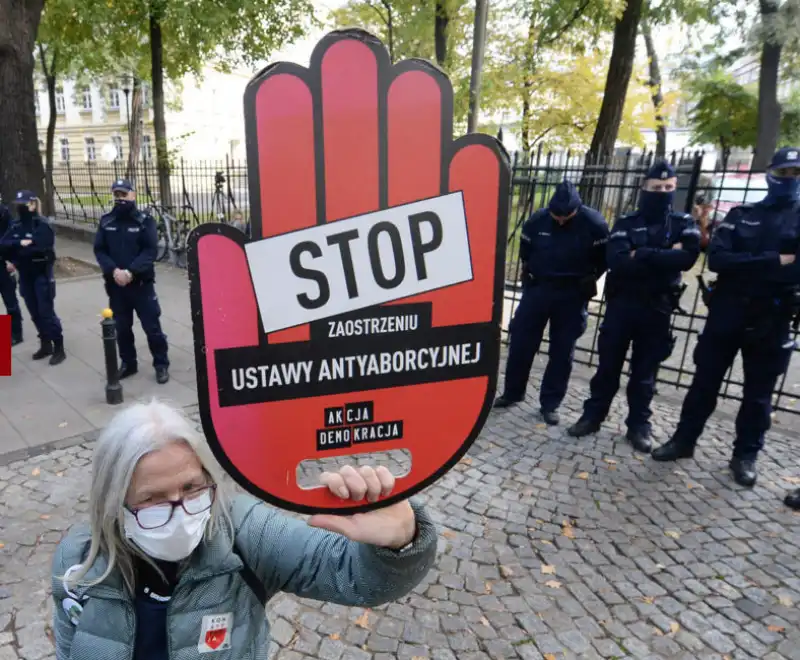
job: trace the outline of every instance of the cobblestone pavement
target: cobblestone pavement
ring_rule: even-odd
[[[760,464],[760,482],[751,492],[733,485],[726,470],[733,425],[722,417],[707,429],[696,459],[665,465],[634,454],[619,436],[624,410],[620,403],[599,434],[576,441],[565,436],[565,425],[575,418],[587,387],[578,380],[571,389],[560,427],[545,428],[530,403],[492,414],[480,438],[461,464],[423,494],[440,526],[440,552],[435,569],[412,594],[398,602],[369,611],[281,596],[270,602],[274,656],[279,660],[339,660],[539,658],[729,658],[800,659],[800,517],[783,508],[781,497],[800,480],[800,465],[789,437],[772,434]],[[86,515],[91,444],[82,444],[0,468],[0,660],[54,658],[49,633],[48,573],[54,547],[68,526]],[[659,403],[655,434],[662,441],[678,415],[673,406]]]

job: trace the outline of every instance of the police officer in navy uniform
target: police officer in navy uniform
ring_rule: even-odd
[[[0,293],[8,315],[11,317],[11,346],[17,345],[23,341],[22,320],[22,314],[16,292],[17,285],[13,274],[15,270],[13,264],[5,259],[0,250]],[[8,208],[0,202],[0,240],[4,236],[13,222],[12,216]]]
[[[663,161],[655,164],[647,173],[639,198],[638,210],[617,220],[612,228],[607,245],[608,272],[605,289],[608,306],[601,326],[598,344],[599,366],[590,384],[591,396],[584,404],[581,418],[567,432],[576,438],[596,432],[606,417],[617,391],[628,347],[632,344],[631,372],[627,387],[628,415],[626,420],[628,440],[637,451],[649,452],[651,448],[650,406],[654,393],[656,376],[660,363],[669,356],[674,344],[670,329],[671,316],[680,295],[681,273],[690,270],[699,256],[699,232],[691,215],[674,211],[672,205],[677,183],[676,173],[669,164]]]
[[[580,196],[572,183],[564,180],[557,188],[547,208],[535,212],[525,223],[521,232],[519,257],[522,263],[523,287],[522,297],[510,326],[510,347],[507,361],[504,393],[495,402],[495,407],[504,408],[521,401],[524,397],[533,360],[541,344],[545,327],[549,321],[549,358],[540,389],[540,403],[542,418],[551,426],[559,423],[557,411],[566,393],[571,372],[575,343],[586,329],[588,301],[596,294],[596,281],[605,271],[605,246],[608,236],[608,225],[599,212],[582,204]]]
[[[54,232],[47,220],[38,213],[39,200],[31,190],[17,191],[14,201],[18,216],[17,220],[12,222],[0,242],[5,258],[12,263],[18,272],[20,293],[25,302],[40,339],[40,348],[33,355],[34,361],[50,356],[49,364],[55,366],[66,360],[61,322],[55,311],[54,304],[56,289],[54,275],[55,251],[54,247],[55,237]]]
[[[718,275],[710,297],[708,317],[694,352],[696,372],[683,405],[679,424],[671,440],[653,452],[653,458],[659,461],[672,461],[693,456],[696,444],[715,406],[720,386],[737,353],[741,351],[744,376],[743,397],[736,420],[736,434],[730,466],[736,483],[749,487],[756,482],[756,457],[764,445],[764,437],[771,425],[771,398],[778,378],[787,370],[794,346],[790,336],[790,323],[796,308],[796,295],[800,281],[800,264],[797,259],[800,246],[800,148],[783,148],[774,155],[767,176],[768,194],[761,202],[733,208],[715,231],[709,248],[708,267]]]
[[[135,311],[146,335],[158,383],[163,384],[169,381],[169,366],[167,337],[162,331],[160,323],[161,310],[155,289],[155,271],[154,264],[157,254],[157,232],[155,219],[136,208],[134,188],[128,180],[120,179],[113,183],[114,208],[101,218],[94,245],[95,256],[102,270],[106,288],[116,325],[121,364],[119,378],[126,378],[138,372],[138,363],[133,334],[133,316]]]

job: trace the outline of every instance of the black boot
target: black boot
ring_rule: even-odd
[[[158,384],[166,384],[169,380],[169,374],[167,366],[160,366],[155,368],[156,374],[156,379]]]
[[[509,398],[505,395],[502,395],[496,399],[493,405],[493,407],[498,409],[507,408],[517,404],[521,401]]]
[[[56,339],[53,343],[54,347],[54,351],[52,357],[50,358],[49,365],[54,366],[60,364],[66,360],[66,354],[64,350],[64,346],[63,337],[62,338]]]
[[[122,380],[138,373],[138,365],[129,365],[123,362],[120,367],[118,374],[118,379]]]
[[[788,493],[784,501],[785,505],[795,510],[800,510],[800,488],[799,488],[789,493]]]
[[[546,411],[542,410],[540,411],[542,418],[548,426],[555,426],[559,424],[560,420],[559,414],[555,411]]]
[[[570,436],[578,438],[595,433],[600,429],[601,424],[582,417],[571,427],[566,431]]]
[[[681,459],[688,458],[692,458],[694,454],[694,445],[687,442],[676,437],[674,437],[665,444],[655,449],[652,453],[652,458],[657,461],[666,462],[670,462]]]
[[[756,461],[753,459],[741,459],[734,456],[730,461],[729,466],[733,474],[734,480],[739,485],[750,488],[756,483],[757,476],[756,467]]]
[[[652,446],[652,442],[650,438],[650,432],[646,429],[629,429],[626,435],[628,441],[637,452],[650,453]]]
[[[53,355],[53,346],[51,340],[40,339],[40,346],[39,350],[34,353],[32,357],[35,360],[40,360],[46,357]]]

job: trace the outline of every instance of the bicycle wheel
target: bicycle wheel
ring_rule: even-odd
[[[165,260],[169,253],[169,243],[165,223],[163,219],[159,218],[157,225],[157,244],[156,261],[161,262]]]
[[[181,268],[186,268],[188,263],[187,250],[187,243],[189,231],[189,224],[186,220],[182,220],[176,223],[175,228],[174,244],[175,246],[175,265]]]

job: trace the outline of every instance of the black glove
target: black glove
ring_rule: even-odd
[[[596,278],[592,275],[582,278],[579,282],[579,288],[582,298],[588,301],[597,295]]]

